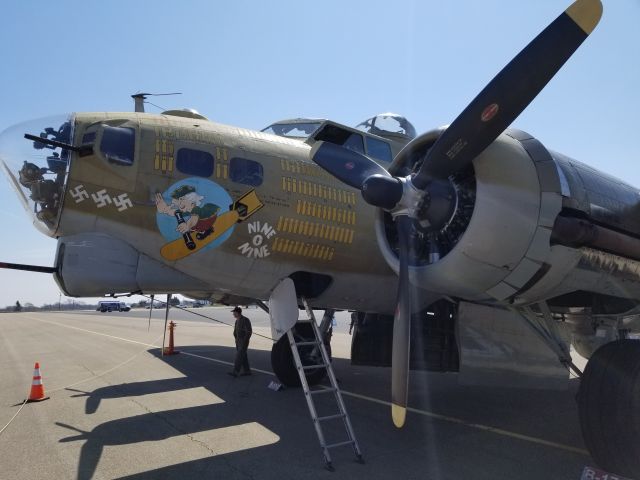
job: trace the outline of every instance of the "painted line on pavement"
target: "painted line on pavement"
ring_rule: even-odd
[[[137,344],[150,347],[161,348],[160,346],[143,342],[137,341],[103,333],[72,326],[63,324],[56,322],[45,320],[39,319],[23,313],[23,316],[39,322],[44,323],[55,325],[66,328],[80,331],[93,334],[107,337],[123,341],[130,343]]]

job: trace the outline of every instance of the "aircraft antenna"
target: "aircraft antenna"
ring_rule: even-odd
[[[145,101],[148,96],[161,96],[174,95],[178,95],[183,94],[180,92],[174,92],[170,93],[162,93],[158,94],[150,93],[137,93],[130,96],[134,99],[134,111],[136,112],[145,113],[144,107],[144,103],[148,103],[158,108],[163,109],[155,105],[150,102]]]

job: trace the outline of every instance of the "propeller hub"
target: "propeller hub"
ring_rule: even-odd
[[[439,231],[448,223],[455,214],[458,202],[458,196],[455,187],[449,178],[445,180],[435,179],[427,186],[423,200],[415,214],[415,217],[423,228],[429,231]]]
[[[402,180],[394,177],[375,174],[365,179],[363,183],[361,192],[363,197],[367,203],[388,210],[393,209],[403,197],[403,184]]]

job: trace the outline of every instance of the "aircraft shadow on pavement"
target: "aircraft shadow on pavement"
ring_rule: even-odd
[[[210,456],[123,477],[127,479],[160,478],[204,478],[214,474],[217,478],[234,478],[247,476],[238,465],[250,464],[253,471],[260,462],[267,464],[287,462],[306,477],[326,474],[322,468],[321,454],[301,389],[291,388],[276,392],[265,388],[274,377],[256,372],[250,377],[233,378],[227,375],[235,352],[234,347],[208,346],[179,347],[182,352],[222,360],[222,362],[198,361],[189,355],[160,356],[159,348],[149,351],[180,372],[185,377],[127,383],[103,387],[87,392],[71,389],[86,397],[85,411],[88,415],[97,412],[103,400],[179,391],[203,386],[223,402],[147,413],[105,422],[88,432],[60,422],[56,424],[77,433],[60,439],[62,443],[84,440],[78,465],[78,479],[92,479],[105,447],[154,441],[252,423],[260,425],[277,437],[275,443],[233,451],[216,455],[214,445]],[[483,422],[499,427],[506,417],[516,418],[515,425],[526,433],[535,433],[540,424],[558,422],[557,430],[550,433],[553,441],[567,441],[580,447],[580,435],[572,421],[562,420],[562,415],[573,414],[571,403],[575,381],[568,392],[518,390],[457,386],[453,375],[438,376],[418,373],[409,401],[411,405],[447,415],[458,415],[470,422]],[[424,473],[435,464],[458,465],[455,452],[465,445],[451,444],[446,423],[430,418],[413,418],[403,430],[392,428],[387,408],[346,397],[357,436],[359,425],[372,433],[360,439],[366,456],[367,450],[384,456],[392,452],[420,450],[411,456],[410,463]],[[339,377],[344,376],[343,389],[379,397],[388,391],[389,368],[353,367],[348,359],[334,359],[334,369]],[[249,357],[252,367],[270,371],[270,351],[250,350]],[[358,475],[357,465],[348,461],[352,456],[351,448],[345,447],[341,468],[354,469],[352,473]],[[344,436],[344,430],[338,424],[328,428],[328,435]],[[322,395],[326,400],[319,401],[319,408],[333,407],[330,395]],[[505,466],[517,475],[520,464],[511,465],[507,457]],[[526,420],[517,420],[524,410],[530,412]],[[227,460],[238,454],[243,457],[234,463]],[[586,459],[582,458],[574,466],[575,472]],[[453,471],[459,468],[462,475],[467,467],[453,466]],[[477,458],[481,466],[487,459]],[[275,470],[286,471],[280,464]],[[193,448],[203,448],[201,443]]]
[[[250,448],[272,450],[267,454],[257,454],[261,458],[286,457],[291,450],[300,452],[303,444],[311,449],[306,454],[315,460],[312,464],[321,466],[320,449],[314,442],[314,432],[301,390],[292,388],[277,393],[266,387],[275,377],[256,372],[250,377],[233,378],[225,374],[232,368],[226,362],[233,362],[235,348],[215,346],[180,347],[181,352],[225,360],[218,362],[199,361],[187,355],[160,356],[160,349],[154,349],[149,351],[185,375],[184,377],[118,384],[98,388],[92,391],[70,388],[66,390],[77,393],[71,397],[86,397],[85,412],[88,416],[97,412],[103,400],[117,399],[184,390],[203,387],[221,399],[222,403],[159,411],[113,420],[100,424],[90,431],[84,431],[72,425],[56,422],[59,426],[76,433],[60,439],[61,443],[84,441],[78,465],[77,479],[91,479],[106,446],[131,445],[141,442],[159,441],[174,437],[256,422],[280,438],[272,445]],[[231,478],[237,475],[227,462],[218,458],[229,454],[217,455],[213,455],[195,463],[193,474],[211,469],[224,478]],[[250,350],[249,356],[252,367],[270,371],[270,352]],[[286,421],[279,420],[285,415],[293,414],[302,421],[309,420],[308,429],[303,428],[299,430],[303,437],[289,428]],[[166,467],[161,476],[158,470],[137,475],[131,478],[164,478]],[[184,464],[179,464],[180,476],[186,479]],[[247,455],[248,450],[239,450],[236,454]],[[260,408],[256,408],[256,401],[260,401]],[[339,360],[347,364],[348,360]]]

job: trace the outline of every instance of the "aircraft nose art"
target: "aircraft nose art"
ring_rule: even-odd
[[[22,204],[32,217],[34,225],[45,234],[53,236],[58,225],[71,154],[70,150],[63,147],[73,143],[74,114],[66,114],[32,120],[9,127],[0,134],[0,165],[10,184],[17,194]],[[42,141],[25,138],[25,134],[42,139]]]

